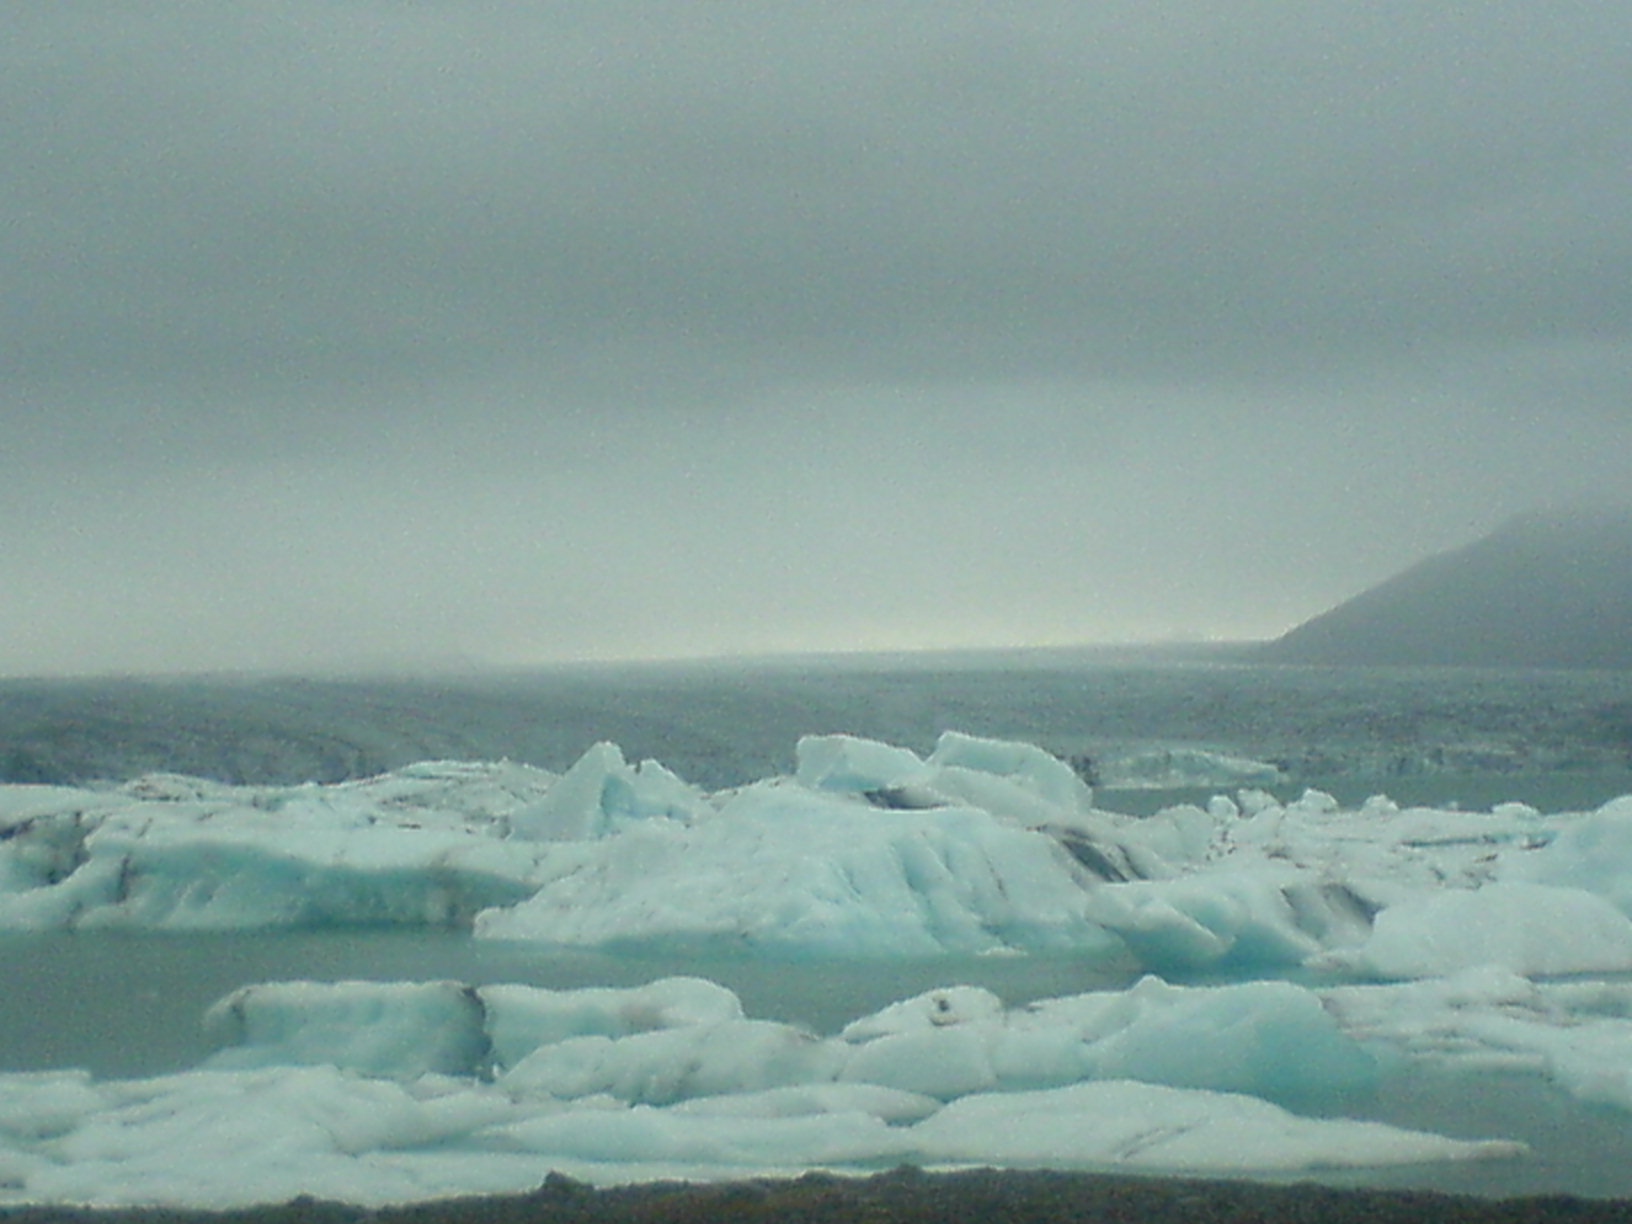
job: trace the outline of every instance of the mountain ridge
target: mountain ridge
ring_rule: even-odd
[[[1428,558],[1262,645],[1256,656],[1264,662],[1357,665],[1440,665],[1632,669],[1632,505],[1531,513],[1518,516],[1474,543]]]

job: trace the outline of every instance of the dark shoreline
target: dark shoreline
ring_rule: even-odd
[[[105,1209],[52,1206],[0,1207],[0,1224],[670,1224],[730,1222],[792,1224],[1065,1224],[1072,1222],[1191,1224],[1565,1224],[1630,1224],[1632,1203],[1557,1195],[1496,1199],[1425,1191],[1334,1188],[1327,1186],[988,1169],[933,1173],[906,1167],[860,1179],[816,1173],[790,1179],[761,1179],[711,1184],[651,1183],[600,1190],[554,1173],[533,1193],[455,1198],[377,1209],[300,1197],[285,1204],[223,1210],[160,1207]]]

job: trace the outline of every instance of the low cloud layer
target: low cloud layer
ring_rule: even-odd
[[[1630,16],[1606,4],[1490,4],[1450,12],[1409,4],[820,5],[287,3],[250,10],[188,2],[113,10],[72,0],[13,13],[0,71],[6,445],[0,449],[0,673],[320,666],[460,657],[492,660],[1269,635],[1531,506],[1625,496],[1625,455],[1632,452]]]

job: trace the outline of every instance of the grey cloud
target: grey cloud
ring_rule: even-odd
[[[836,5],[818,10],[611,6],[593,18],[571,5],[442,9],[276,7],[251,17],[190,5],[95,21],[10,79],[11,164],[31,168],[36,204],[20,238],[44,305],[19,333],[45,366],[76,352],[117,369],[204,361],[310,368],[564,345],[602,337],[683,336],[702,349],[794,350],[911,376],[961,361],[1007,376],[1047,367],[1091,373],[1288,360],[1282,345],[1341,358],[1353,347],[1456,332],[1470,299],[1485,306],[1474,322],[1524,334],[1625,318],[1628,252],[1619,182],[1632,148],[1624,123],[1632,92],[1618,55],[1632,21],[1602,6],[1491,6],[1457,20],[1409,6],[1157,5],[939,9]],[[81,334],[87,318],[104,325],[99,347]]]
[[[71,1],[13,6],[0,59],[0,259],[6,446],[0,454],[0,524],[14,541],[0,583],[31,590],[32,619],[10,612],[14,658],[68,658],[99,622],[72,594],[99,584],[121,616],[102,636],[172,665],[204,642],[286,658],[316,631],[343,653],[374,630],[441,651],[460,638],[590,652],[822,640],[1068,640],[1074,633],[1273,632],[1434,549],[1458,544],[1529,504],[1613,485],[1632,437],[1632,126],[1632,10],[1583,0],[1467,6],[1122,0],[1104,4],[392,3],[101,6]]]

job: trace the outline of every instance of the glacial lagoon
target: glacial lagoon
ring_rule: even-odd
[[[538,939],[473,938],[464,930],[381,928],[161,931],[94,928],[12,932],[1,937],[0,1070],[50,1075],[64,1068],[85,1068],[97,1082],[183,1073],[211,1057],[216,1044],[200,1023],[208,1007],[241,986],[294,981],[517,983],[562,992],[594,987],[636,987],[679,974],[709,979],[734,991],[747,1018],[796,1026],[830,1042],[850,1023],[904,999],[952,985],[984,987],[1019,1017],[1031,1001],[1131,989],[1148,967],[1133,957],[1072,949],[865,959],[740,955],[713,948],[560,946]],[[1588,812],[1632,787],[1616,766],[1617,683],[1600,678],[1517,678],[1505,688],[1486,677],[1458,697],[1452,685],[1439,687],[1433,738],[1400,738],[1400,722],[1382,718],[1374,678],[1362,707],[1372,740],[1308,754],[1305,764],[1339,767],[1324,779],[1336,808],[1360,807],[1368,795],[1394,794],[1395,806],[1367,809],[1386,820],[1417,804],[1449,824],[1507,802],[1500,824],[1559,812]],[[1519,1140],[1530,1149],[1523,1157],[1298,1172],[1338,1184],[1413,1185],[1496,1194],[1554,1191],[1632,1196],[1632,1109],[1595,1100],[1591,1075],[1575,1074],[1570,1092],[1541,1072],[1534,1049],[1519,1058],[1499,1039],[1476,1058],[1385,1063],[1377,1084],[1303,1106],[1309,1114],[1377,1120],[1447,1136]],[[1564,1033],[1595,1032],[1615,1023],[1632,990],[1623,973],[1606,971],[1572,979],[1537,977],[1529,987],[1485,983],[1470,1032],[1498,1029],[1516,1014],[1564,1016]],[[1243,722],[1259,736],[1195,735],[1196,726],[1142,727],[1127,740],[1074,742],[1055,732],[1049,750],[1091,749],[1100,763],[1121,759],[1147,770],[1151,752],[1274,754],[1262,717]],[[1166,967],[1167,979],[1201,988],[1272,977],[1324,991],[1323,1006],[1340,1010],[1341,983],[1363,978],[1289,964],[1251,968],[1227,964]],[[1230,791],[1230,786],[1164,787],[1144,785],[1100,787],[1096,807],[1149,815]],[[1297,794],[1318,779],[1294,770],[1259,793],[1297,812]],[[1521,694],[1536,682],[1552,694],[1535,705],[1534,753],[1526,744]],[[1152,691],[1185,717],[1195,717],[1171,673],[1161,675]],[[1200,692],[1219,682],[1216,668],[1192,675]],[[1568,721],[1597,729],[1572,748]],[[1006,724],[991,716],[970,721],[988,732]],[[1574,705],[1556,700],[1560,684],[1581,699]],[[1400,690],[1422,698],[1420,675]]]

